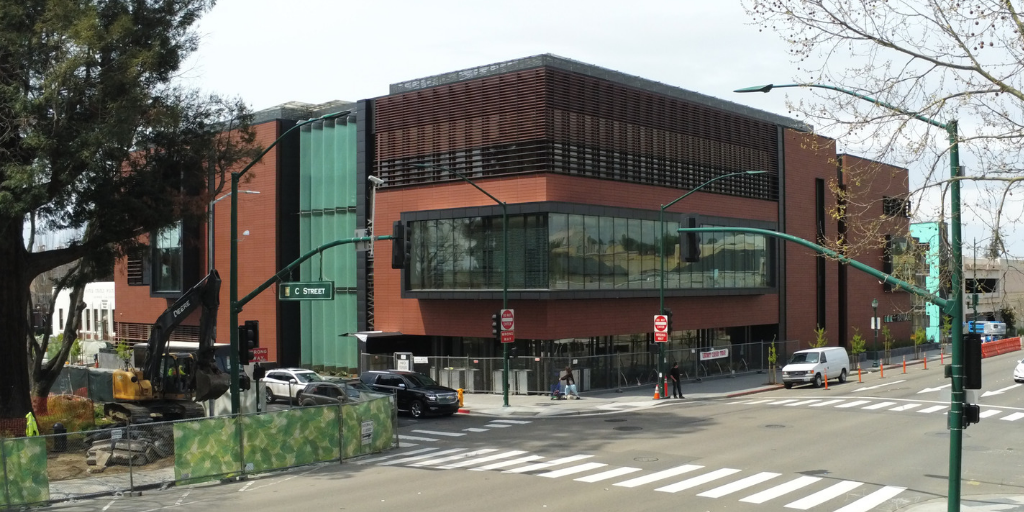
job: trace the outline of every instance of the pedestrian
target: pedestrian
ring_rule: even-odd
[[[673,386],[673,398],[683,399],[684,397],[681,391],[680,378],[680,373],[678,363],[674,363],[674,364],[669,373]]]
[[[572,371],[570,366],[565,366],[565,375],[559,379],[565,381],[565,389],[564,393],[567,399],[571,398],[571,396],[575,396],[576,399],[580,399],[580,395],[578,393],[574,379]]]

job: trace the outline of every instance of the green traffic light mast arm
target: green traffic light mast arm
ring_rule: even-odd
[[[835,259],[842,263],[869,274],[887,283],[922,297],[939,306],[947,313],[952,310],[955,300],[944,299],[928,291],[894,277],[855,260],[849,258],[817,244],[789,234],[758,228],[734,227],[714,227],[712,228],[678,228],[679,232],[692,232],[703,233],[728,232],[758,234],[766,236],[780,238],[809,248],[819,253]]]
[[[681,200],[716,181],[726,178],[734,176],[747,174],[748,175],[753,175],[766,173],[766,171],[739,171],[718,176],[707,181],[696,187],[669,203],[661,206],[661,210],[665,210]]]
[[[294,125],[287,130],[256,157],[240,171],[232,174],[241,177],[257,163],[281,140],[285,138],[291,132],[301,127],[314,122],[332,119],[350,114],[351,110],[344,111],[326,114],[317,118],[313,118],[299,122]]]
[[[499,200],[458,171],[445,167],[426,164],[412,164],[413,167],[442,169],[443,170],[454,174],[471,185],[497,203],[504,206],[506,203]]]

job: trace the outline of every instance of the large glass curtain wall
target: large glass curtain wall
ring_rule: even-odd
[[[656,220],[558,213],[509,215],[509,289],[581,290],[658,289],[661,251],[665,253],[666,289],[730,288],[771,288],[769,257],[765,236],[725,232],[703,233],[701,240],[701,261],[694,263],[680,262],[678,222],[666,222],[662,239]],[[412,258],[409,283],[411,290],[496,290],[502,288],[502,217],[495,216],[429,220],[411,222]]]

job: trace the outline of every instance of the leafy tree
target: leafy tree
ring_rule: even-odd
[[[911,339],[914,343],[915,349],[915,359],[919,354],[920,346],[927,341],[927,336],[925,331],[923,328],[919,328],[912,334]]]
[[[1007,335],[1011,335],[1016,332],[1015,321],[1015,313],[1013,309],[1009,307],[1005,307],[1000,310],[1000,316],[1002,320],[1006,325]]]
[[[825,328],[820,326],[815,329],[815,333],[816,337],[815,341],[808,343],[810,348],[818,348],[827,346],[828,342],[827,333]]]
[[[5,383],[0,389],[0,431],[18,431],[30,407],[28,367],[30,282],[41,273],[88,256],[90,269],[111,269],[115,258],[139,249],[139,237],[182,221],[200,222],[209,181],[222,188],[228,168],[254,154],[250,115],[241,100],[225,100],[176,85],[175,78],[183,62],[196,48],[199,40],[192,27],[213,4],[213,0],[0,0],[0,269],[0,354],[0,371]],[[27,219],[44,231],[69,229],[79,233],[67,247],[28,252],[24,231]],[[66,333],[62,342],[71,343]]]
[[[893,346],[895,339],[890,330],[888,325],[884,325],[881,330],[883,337],[883,343],[884,357],[886,364],[890,364],[890,352]]]
[[[844,87],[941,122],[959,120],[959,149],[970,166],[963,174],[969,187],[978,187],[977,200],[964,202],[964,215],[971,215],[992,234],[986,256],[995,257],[1006,253],[1004,239],[1016,216],[1004,214],[1004,205],[1011,204],[1024,176],[1024,153],[1019,151],[1019,142],[1024,135],[1024,21],[1019,0],[981,0],[967,3],[930,0],[742,0],[747,12],[762,29],[777,32],[788,44],[798,71],[793,81]],[[791,112],[846,143],[896,165],[919,166],[925,171],[915,195],[935,190],[944,194],[949,181],[948,165],[943,163],[950,145],[943,130],[873,103],[823,89],[812,89],[800,97],[811,99],[788,102]],[[947,216],[940,208],[923,216]]]
[[[858,363],[858,368],[860,363],[859,355],[866,351],[866,341],[857,327],[853,327],[854,334],[851,341],[850,350],[851,354]]]

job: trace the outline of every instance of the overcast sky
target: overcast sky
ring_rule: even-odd
[[[762,32],[751,23],[737,0],[633,0],[628,2],[599,0],[486,0],[361,0],[219,0],[198,26],[202,39],[199,51],[187,62],[182,76],[189,84],[226,96],[240,96],[256,111],[290,101],[321,103],[332,100],[356,100],[386,95],[391,83],[544,53],[550,53],[789,116],[785,99],[811,96],[803,89],[778,90],[769,94],[734,94],[733,89],[753,85],[791,82],[797,71],[777,33]],[[986,237],[965,215],[965,245]],[[965,189],[965,204],[971,193]]]

